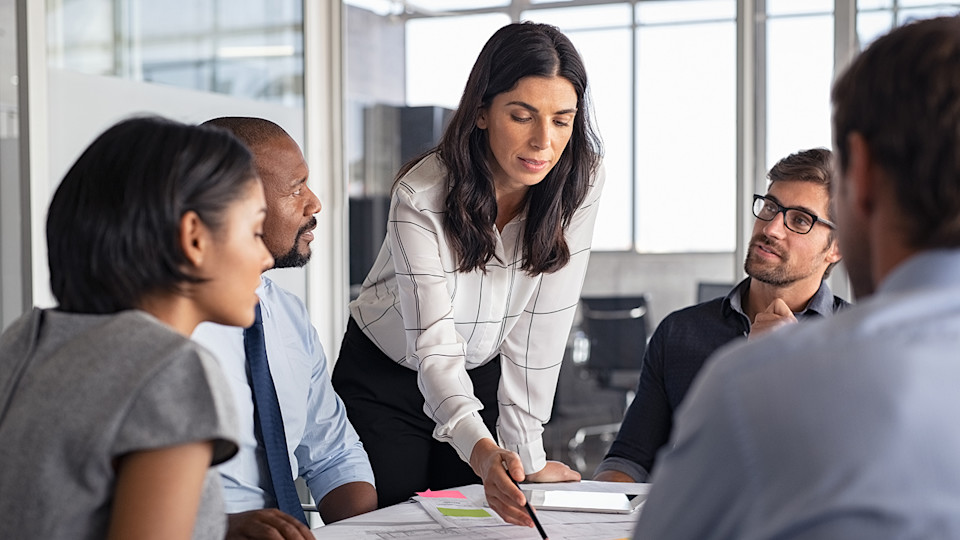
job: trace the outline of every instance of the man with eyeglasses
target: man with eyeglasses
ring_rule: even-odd
[[[831,151],[824,149],[810,149],[793,154],[779,161],[767,174],[770,183],[766,195],[754,195],[753,211],[756,219],[744,266],[747,278],[734,287],[726,297],[715,299],[672,313],[663,320],[652,336],[645,353],[636,396],[625,416],[617,437],[594,476],[595,481],[647,482],[660,448],[667,444],[673,428],[673,415],[708,357],[719,348],[739,338],[753,337],[798,320],[831,315],[849,304],[833,294],[824,279],[841,258],[835,236],[836,227],[830,219]]]

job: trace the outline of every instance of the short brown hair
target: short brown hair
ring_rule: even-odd
[[[780,181],[802,181],[815,183],[821,185],[827,189],[829,195],[833,178],[832,155],[831,151],[824,148],[814,148],[793,153],[777,162],[768,172],[767,177],[771,184]],[[828,212],[827,219],[833,220],[832,201],[828,206]]]
[[[904,25],[879,38],[857,57],[836,83],[832,91],[835,145],[841,169],[845,171],[849,164],[848,135],[858,132],[865,141],[872,157],[886,174],[897,196],[898,204],[907,228],[907,240],[913,248],[926,249],[960,246],[960,18],[955,16],[923,20]]]

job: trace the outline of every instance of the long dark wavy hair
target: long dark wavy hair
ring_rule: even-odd
[[[495,258],[496,236],[493,229],[498,213],[494,182],[490,164],[488,132],[476,126],[480,110],[489,107],[496,95],[513,90],[522,78],[559,76],[571,82],[577,96],[577,109],[570,139],[558,162],[542,181],[530,188],[527,196],[529,203],[523,235],[522,269],[530,275],[557,271],[568,263],[571,255],[563,232],[587,195],[590,180],[599,165],[602,152],[601,142],[590,121],[586,73],[581,57],[569,39],[554,26],[528,22],[505,25],[487,41],[472,68],[457,110],[453,115],[437,146],[424,155],[436,152],[446,168],[447,195],[444,222],[445,232],[458,257],[458,272],[486,271],[486,264]],[[420,156],[404,164],[397,176],[398,180],[425,156]]]

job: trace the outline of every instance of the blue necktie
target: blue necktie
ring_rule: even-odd
[[[292,476],[282,417],[275,386],[268,365],[260,305],[258,303],[255,313],[255,323],[244,331],[244,345],[247,362],[248,376],[252,390],[254,406],[254,424],[255,434],[264,447],[270,480],[279,509],[307,524]]]

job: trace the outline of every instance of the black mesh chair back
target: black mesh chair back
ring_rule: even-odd
[[[603,455],[619,431],[621,418],[632,400],[641,368],[648,335],[647,301],[644,295],[592,297],[581,297],[581,318],[580,327],[589,342],[589,351],[583,366],[600,388],[614,391],[619,394],[622,400],[613,417],[607,417],[603,424],[582,425],[567,442],[569,455],[575,468],[583,474],[588,474],[586,454],[587,440],[598,439]]]
[[[648,336],[647,319],[647,303],[645,295],[632,295],[634,296],[588,297],[581,298],[581,327],[589,339],[590,349],[586,367],[595,374],[599,383],[605,386],[609,385],[611,374],[618,370],[640,370]]]

